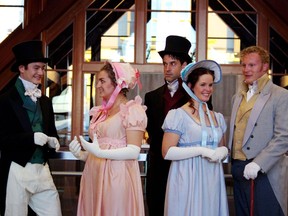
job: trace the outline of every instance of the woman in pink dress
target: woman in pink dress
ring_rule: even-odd
[[[139,72],[135,70],[127,63],[111,63],[107,62],[97,76],[97,94],[103,99],[102,106],[93,107],[90,112],[91,118],[89,129],[89,135],[93,143],[88,142],[81,136],[79,136],[81,144],[86,151],[82,151],[80,144],[75,136],[73,141],[69,144],[69,149],[78,159],[86,161],[85,166],[81,180],[77,216],[114,216],[118,215],[133,216],[139,216],[144,215],[144,207],[142,187],[139,166],[137,159],[139,155],[143,136],[147,123],[147,118],[145,112],[146,107],[141,105],[142,99],[137,95],[134,100],[127,101],[126,92],[130,89],[134,88],[138,81],[139,77]]]

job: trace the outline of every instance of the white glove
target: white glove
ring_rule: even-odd
[[[228,149],[224,146],[220,146],[222,147],[218,147],[215,149],[215,153],[211,156],[210,161],[213,162],[220,162],[226,158],[228,154]]]
[[[202,157],[207,158],[208,158],[210,161],[213,154],[214,156],[215,150],[210,148],[204,147],[200,147],[203,148],[202,151]]]
[[[77,137],[75,136],[73,141],[69,144],[69,149],[72,154],[78,159],[84,161],[86,161],[87,160],[88,152],[83,151],[81,150],[81,146],[77,139]]]
[[[49,147],[54,148],[55,148],[56,153],[60,148],[60,145],[58,139],[54,137],[48,137],[48,143]]]
[[[198,156],[208,157],[214,153],[214,150],[208,148],[202,147],[179,147],[173,146],[169,148],[167,153],[164,158],[166,160],[181,160],[190,158]]]
[[[130,160],[137,159],[139,155],[140,151],[140,147],[131,144],[127,144],[127,146],[122,148],[114,149],[100,149],[97,138],[96,134],[94,134],[93,141],[93,143],[90,143],[85,140],[82,136],[79,136],[82,145],[84,149],[99,158],[103,158],[115,160]]]
[[[244,175],[243,175],[247,180],[251,179],[255,179],[257,177],[258,173],[259,172],[261,168],[260,167],[257,163],[253,162],[251,162],[245,166],[244,171]]]
[[[41,132],[35,132],[34,135],[34,143],[41,146],[45,145],[48,141],[48,136],[45,134]]]

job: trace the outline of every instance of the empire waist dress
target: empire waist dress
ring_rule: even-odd
[[[176,160],[171,163],[167,185],[165,203],[165,216],[174,216],[178,215],[185,216],[225,216],[229,215],[228,210],[227,198],[222,163],[216,162],[210,162],[206,159],[200,156],[195,157],[182,160]],[[166,132],[175,133],[180,136],[178,147],[182,148],[196,146],[201,146],[202,133],[201,132],[201,125],[197,122],[181,108],[170,110],[165,120],[163,126],[163,130]],[[214,112],[218,125],[216,129],[220,141],[226,129],[226,124],[222,114]],[[212,145],[212,131],[211,127],[207,127],[208,138],[207,141],[207,147],[214,148],[218,147]]]
[[[142,187],[138,160],[114,160],[98,158],[89,153],[85,166],[81,180],[78,207],[78,216],[136,216],[140,216],[144,215],[144,207]],[[113,149],[126,147],[126,130],[136,130],[145,131],[147,120],[145,112],[145,107],[141,105],[142,101],[140,97],[136,97],[135,100],[131,100],[124,105],[120,105],[120,112],[113,116],[98,124],[93,132],[97,134],[99,145],[101,149]]]

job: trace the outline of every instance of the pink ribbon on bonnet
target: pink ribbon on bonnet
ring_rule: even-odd
[[[132,89],[138,84],[139,88],[143,88],[142,87],[140,80],[140,74],[138,69],[134,69],[129,63],[117,63],[107,62],[104,64],[111,64],[113,68],[114,74],[115,72],[116,81],[117,85],[114,91],[108,101],[104,100],[102,101],[102,105],[101,107],[97,106],[94,107],[90,110],[89,115],[93,117],[92,118],[90,122],[90,126],[89,131],[90,129],[94,130],[97,124],[100,122],[104,121],[107,117],[108,111],[113,105],[118,95],[123,88]]]

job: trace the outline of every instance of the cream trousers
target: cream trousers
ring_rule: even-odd
[[[28,205],[32,208],[35,213],[40,216],[62,216],[59,196],[57,190],[55,186],[47,163],[45,165],[39,164],[35,164],[27,163],[25,167],[20,166],[16,163],[12,162],[8,178],[7,189],[6,201],[5,216],[26,216],[28,212]]]

